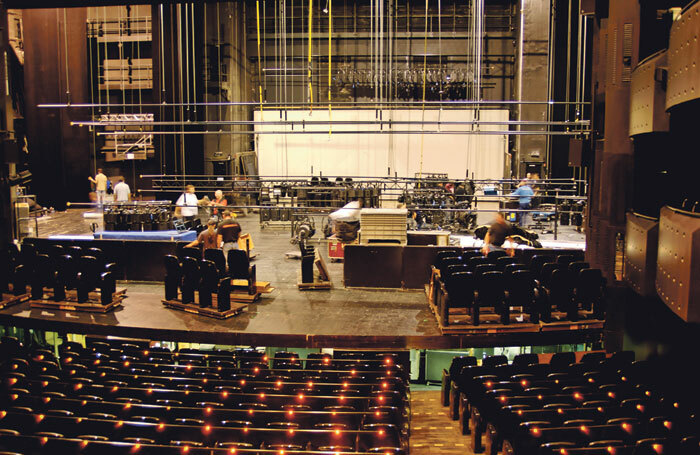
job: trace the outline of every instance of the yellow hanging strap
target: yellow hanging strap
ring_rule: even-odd
[[[427,58],[427,42],[428,20],[428,0],[425,0],[425,19],[424,42],[423,74],[422,75],[422,106],[421,119],[422,117],[421,128],[422,133],[421,135],[420,156],[419,179],[422,178],[424,147],[424,137],[423,130],[424,132],[425,109],[426,87]]]
[[[331,112],[331,93],[332,71],[332,0],[328,0],[329,29],[328,30],[328,102],[329,124],[329,137],[332,133]]]
[[[308,32],[308,88],[309,92],[310,112],[312,112],[313,108],[313,99],[312,76],[312,47],[313,9],[313,0],[309,0],[309,9]]]
[[[262,64],[261,59],[260,46],[261,46],[260,23],[260,15],[259,0],[256,0],[256,8],[257,30],[257,46],[258,68],[258,86],[260,109],[260,120],[263,121],[263,100],[262,89],[261,66]]]

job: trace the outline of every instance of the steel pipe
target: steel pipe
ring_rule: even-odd
[[[124,120],[124,121],[72,121],[70,126],[132,126],[137,125],[144,126],[196,126],[219,125],[297,125],[301,126],[312,125],[376,125],[380,126],[405,125],[530,125],[539,126],[543,125],[550,126],[577,126],[590,125],[590,120],[566,121],[524,121],[520,120],[488,121],[473,120],[469,121],[437,121],[379,120],[375,121],[371,120],[315,120],[311,121],[303,120],[244,121],[158,121],[150,122]]]
[[[542,105],[549,104],[553,105],[566,104],[576,104],[576,102],[558,101],[534,101],[502,100],[462,100],[458,101],[446,100],[444,101],[394,101],[359,102],[347,101],[340,101],[334,102],[334,105],[341,106],[364,106],[371,107],[387,105],[393,105],[406,106],[415,105],[420,106],[423,104],[435,106],[488,105],[512,105],[527,104]],[[123,107],[177,107],[190,105],[193,106],[233,106],[237,105],[244,106],[258,106],[260,102],[229,101],[231,102],[203,102],[181,103],[111,103],[107,104],[85,103],[79,103],[75,104],[67,103],[50,103],[38,104],[37,107],[42,108],[58,108]],[[309,102],[269,103],[264,102],[263,106],[268,109],[275,108],[293,107],[308,108]],[[325,107],[327,103],[314,103],[314,106]]]
[[[590,130],[564,131],[499,131],[477,130],[453,131],[427,130],[419,131],[410,130],[400,131],[388,130],[362,131],[334,131],[334,134],[431,134],[487,135],[530,135],[575,136],[590,134]],[[193,134],[211,135],[240,134],[277,134],[281,135],[290,134],[328,134],[328,130],[309,131],[226,131],[221,130],[217,131],[158,131],[148,132],[148,134],[157,135],[170,135]],[[97,136],[114,136],[133,135],[134,131],[98,132]]]

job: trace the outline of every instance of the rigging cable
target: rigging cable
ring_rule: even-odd
[[[262,61],[261,63],[260,48],[261,43],[260,32],[260,11],[259,0],[256,0],[256,18],[257,36],[258,78],[258,89],[260,108],[260,119],[263,120],[263,105],[262,86],[261,69]]]
[[[308,80],[309,102],[309,106],[310,114],[313,110],[313,98],[312,75],[312,42],[313,22],[312,24],[313,16],[313,0],[309,0],[309,6],[308,29]]]
[[[428,12],[429,0],[425,0],[425,18],[424,41],[423,67],[422,80],[422,98],[421,117],[421,121],[425,122],[425,112],[426,90],[426,81],[427,59],[427,47],[428,25]],[[421,132],[420,155],[419,178],[422,178],[424,153],[424,135],[422,134],[424,130],[424,124],[421,124]]]
[[[332,66],[332,0],[328,0],[328,15],[329,19],[328,40],[328,108],[329,122],[332,120],[331,104],[331,100]],[[332,131],[332,125],[333,124],[329,123],[329,136],[331,135]]]

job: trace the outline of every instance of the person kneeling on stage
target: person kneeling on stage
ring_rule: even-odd
[[[512,235],[513,229],[510,223],[506,221],[502,213],[497,213],[496,218],[489,227],[484,239],[484,244],[481,251],[484,255],[488,255],[488,252],[500,250],[505,251],[504,243],[509,236]]]
[[[193,247],[203,245],[204,250],[209,249],[218,249],[219,243],[216,227],[217,223],[215,219],[210,219],[207,223],[207,229],[201,232],[196,240],[193,241],[186,245],[188,247]]]
[[[228,253],[230,250],[238,248],[238,240],[242,230],[240,225],[234,218],[232,212],[228,210],[224,210],[222,214],[223,215],[223,219],[219,225],[217,232],[217,241],[222,247],[224,257],[227,261],[228,257]]]

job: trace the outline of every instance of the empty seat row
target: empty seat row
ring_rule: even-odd
[[[574,255],[558,256],[555,262],[544,264],[539,273],[535,273],[524,264],[517,263],[517,259],[505,256],[494,258],[473,255],[464,263],[464,257],[446,256],[451,252],[439,253],[431,280],[432,300],[438,309],[438,316],[443,327],[450,324],[449,318],[450,308],[464,308],[470,316],[471,325],[481,324],[481,308],[491,308],[500,318],[500,323],[507,324],[511,323],[510,308],[517,307],[529,316],[529,322],[551,322],[553,311],[563,312],[568,320],[577,321],[581,310],[590,311],[593,318],[603,319],[605,314],[604,298],[605,282],[599,269],[590,269],[587,263],[575,260]],[[552,260],[550,256],[533,256],[534,265],[543,260]]]
[[[164,260],[166,272],[165,283],[165,300],[174,300],[181,296],[182,302],[188,304],[195,303],[195,291],[197,294],[199,307],[204,308],[211,307],[213,303],[212,294],[216,294],[216,309],[222,312],[230,309],[231,280],[247,280],[248,293],[252,295],[256,293],[256,269],[255,265],[250,266],[246,251],[234,249],[229,251],[227,260],[224,259],[223,252],[217,249],[206,249],[203,260],[191,255],[184,256],[181,261],[178,257],[171,255],[165,255]]]
[[[658,454],[665,453],[698,453],[697,438],[700,431],[700,422],[692,403],[682,401],[674,390],[659,383],[652,372],[662,366],[650,361],[636,361],[631,352],[619,352],[608,357],[603,353],[589,353],[576,364],[573,353],[555,354],[549,364],[539,364],[535,358],[509,364],[501,355],[485,359],[480,366],[472,356],[455,358],[450,370],[444,373],[443,404],[449,404],[451,417],[459,420],[463,434],[471,434],[475,452],[483,450],[482,437],[486,433],[489,453],[535,454],[602,453]]]
[[[100,289],[100,302],[105,305],[112,303],[113,295],[116,290],[116,263],[104,264],[101,250],[96,248],[83,249],[76,247],[65,249],[59,245],[52,245],[48,254],[38,254],[32,244],[23,244],[22,250],[15,255],[12,251],[15,247],[11,247],[5,263],[0,286],[4,292],[9,291],[11,283],[13,293],[18,296],[27,292],[27,287],[31,286],[31,297],[36,300],[44,299],[45,290],[50,289],[54,301],[66,301],[66,290],[76,289],[78,303],[87,302],[90,298],[90,292]]]
[[[408,433],[408,390],[398,355],[390,352],[338,352],[333,355],[317,353],[304,359],[294,352],[278,352],[270,359],[261,351],[241,350],[230,352],[189,349],[173,352],[136,341],[88,339],[85,347],[75,342],[66,342],[59,350],[59,356],[45,348],[25,349],[16,339],[4,338],[1,345],[0,426],[0,449],[25,453],[84,453],[97,447],[109,453],[166,453],[177,448],[180,454],[206,449],[215,454],[219,449],[234,453],[304,453],[308,451],[338,453],[406,453]],[[293,382],[304,374],[307,382]],[[302,365],[301,369],[289,367],[293,364]]]

